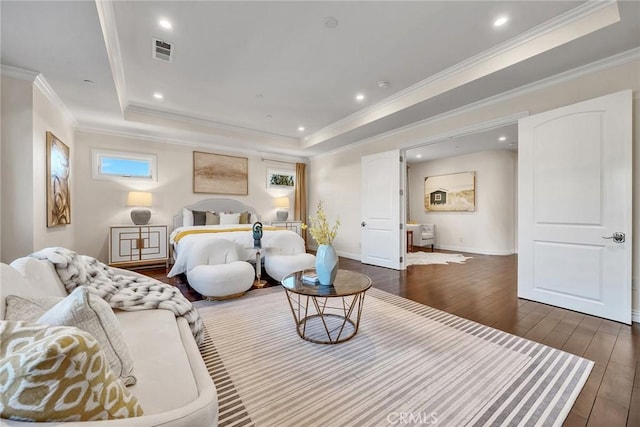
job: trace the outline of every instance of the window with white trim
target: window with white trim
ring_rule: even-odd
[[[92,177],[95,179],[100,179],[119,180],[123,179],[148,180],[157,181],[157,156],[152,154],[124,152],[107,150],[96,149],[92,151]]]

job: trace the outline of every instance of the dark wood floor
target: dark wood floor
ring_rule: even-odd
[[[340,258],[340,268],[363,272],[369,276],[377,288],[507,332],[587,358],[595,362],[594,368],[566,421],[564,426],[640,426],[640,327],[637,323],[632,327],[606,320],[534,302],[518,299],[516,293],[516,256],[491,256],[467,254],[473,258],[462,264],[411,266],[403,272],[365,265],[353,260]],[[164,269],[147,271],[150,276],[177,285],[190,300],[203,298],[190,288],[183,277],[167,280]]]

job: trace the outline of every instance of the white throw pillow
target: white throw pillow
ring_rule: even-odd
[[[14,295],[8,295],[6,298],[6,303],[5,320],[10,320],[34,322],[51,308],[64,299],[63,297],[26,298]]]
[[[191,210],[184,208],[183,209],[183,226],[193,226],[194,224],[194,220],[193,215]]]
[[[111,369],[122,381],[126,385],[132,385],[136,383],[136,379],[133,375],[133,360],[130,354],[118,321],[109,304],[99,297],[90,294],[86,287],[80,286],[74,290],[71,294],[46,312],[38,319],[37,323],[58,326],[73,326],[88,332],[96,339],[106,355]]]
[[[240,217],[241,213],[230,213],[232,214],[224,213],[220,213],[220,225],[239,224]]]

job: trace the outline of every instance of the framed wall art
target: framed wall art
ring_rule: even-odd
[[[198,193],[239,195],[248,195],[248,158],[193,151],[193,192]]]
[[[267,188],[289,189],[292,190],[295,188],[295,171],[290,171],[271,169],[267,169]]]
[[[467,211],[475,211],[475,172],[464,172],[459,173],[426,177],[424,183],[424,204],[426,212],[444,212]]]
[[[52,227],[71,224],[70,187],[69,179],[70,169],[70,148],[61,141],[50,132],[46,132],[47,192],[47,227]]]

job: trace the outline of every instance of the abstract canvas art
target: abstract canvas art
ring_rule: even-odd
[[[433,176],[426,177],[424,183],[424,201],[425,211],[430,212],[438,211],[442,212],[447,211],[475,211],[475,172],[465,172],[461,173]]]
[[[70,188],[69,182],[70,164],[70,151],[68,146],[67,146],[50,132],[46,132],[47,156],[47,227],[66,225],[71,223]]]
[[[248,159],[246,158],[194,151],[193,164],[193,193],[200,193],[238,195],[248,195]]]

